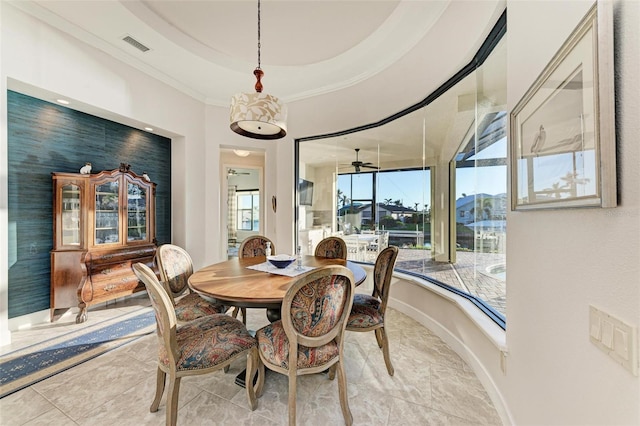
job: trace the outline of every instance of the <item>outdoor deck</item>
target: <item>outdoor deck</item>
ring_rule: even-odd
[[[418,249],[401,248],[396,263],[396,269],[405,270],[422,274],[478,297],[501,314],[506,317],[506,292],[505,273],[490,273],[493,268],[505,264],[505,255],[501,254],[458,251],[456,255],[456,264],[432,261],[427,253]]]

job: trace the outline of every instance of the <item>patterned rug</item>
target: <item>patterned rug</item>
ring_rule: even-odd
[[[155,316],[152,308],[146,308],[112,319],[103,321],[95,324],[19,350],[0,356],[0,399],[10,394],[98,356],[106,352],[149,334],[155,331]]]

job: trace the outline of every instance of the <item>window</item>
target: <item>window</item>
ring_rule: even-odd
[[[236,193],[237,201],[237,230],[254,231],[259,231],[259,191],[239,191]]]
[[[387,170],[359,173],[339,174],[337,180],[337,190],[339,201],[339,206],[337,218],[338,229],[350,233],[358,233],[369,230],[380,231],[418,231],[429,225],[430,183],[429,170]],[[406,245],[414,242],[404,241]]]
[[[478,55],[472,64],[482,64],[462,71],[421,103],[376,124],[322,137],[296,140],[297,176],[315,181],[314,205],[298,207],[298,234],[305,235],[320,224],[324,232],[341,236],[347,243],[349,260],[375,263],[376,254],[370,255],[371,241],[380,241],[379,234],[388,237],[388,244],[400,247],[395,269],[432,281],[470,300],[499,325],[506,328],[506,280],[507,264],[505,260],[507,192],[506,42],[501,39],[507,26],[504,14]],[[307,249],[313,251],[313,243]]]
[[[457,212],[456,231],[456,251],[455,262],[470,265],[465,274],[458,274],[468,292],[481,299],[504,316],[506,309],[505,289],[506,269],[506,220],[507,198],[507,140],[506,136],[507,116],[505,110],[487,114],[479,120],[480,124],[472,136],[463,142],[454,162],[455,166],[455,207]]]

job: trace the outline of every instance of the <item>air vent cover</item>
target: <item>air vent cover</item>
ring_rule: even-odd
[[[148,47],[131,37],[132,36],[126,35],[122,40],[136,48],[142,52],[146,52],[150,50]]]

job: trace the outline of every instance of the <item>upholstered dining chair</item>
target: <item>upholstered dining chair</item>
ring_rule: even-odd
[[[348,403],[346,378],[344,368],[343,347],[345,324],[351,308],[354,289],[354,280],[352,272],[345,267],[334,265],[317,269],[298,278],[287,291],[284,297],[281,310],[282,318],[256,331],[261,364],[258,370],[263,370],[265,365],[269,369],[288,376],[288,409],[289,425],[296,425],[296,390],[297,376],[322,372],[329,368],[329,379],[333,380],[337,369],[339,396],[343,416],[347,425],[352,425],[353,419]],[[265,375],[260,371],[258,378],[257,388],[261,390]]]
[[[373,284],[373,291],[371,296],[364,294],[355,294],[353,304],[346,326],[347,331],[365,332],[374,331],[378,345],[382,349],[384,359],[389,375],[393,376],[394,372],[389,353],[389,344],[387,335],[385,331],[385,314],[388,301],[391,279],[398,252],[397,246],[389,246],[380,252],[376,260],[374,267]]]
[[[158,247],[156,255],[156,260],[160,272],[161,280],[174,306],[177,318],[179,322],[184,322],[210,315],[224,313],[228,310],[228,307],[221,304],[216,304],[206,300],[196,293],[192,292],[188,286],[188,278],[193,272],[193,266],[191,257],[184,249],[178,246],[170,244],[165,244]]]
[[[267,241],[271,246],[271,254],[274,255],[276,254],[275,246],[272,241],[268,238],[264,236],[260,235],[254,235],[246,238],[241,244],[238,253],[238,257],[241,258],[262,256],[266,256],[266,251]]]
[[[331,236],[325,238],[318,243],[315,250],[315,256],[329,258],[338,258],[346,260],[347,258],[347,249],[346,242],[341,238],[335,236]]]
[[[270,243],[271,249],[271,255],[275,255],[276,251],[275,246],[269,238],[261,235],[255,235],[248,237],[242,242],[238,251],[238,258],[246,258],[262,256],[266,256],[266,251],[267,243]],[[233,311],[232,315],[235,319],[240,311],[241,312],[243,322],[246,326],[246,308],[240,308],[236,307]]]
[[[179,325],[170,298],[152,270],[142,263],[137,263],[132,266],[135,274],[145,285],[155,312],[159,344],[156,387],[156,393],[150,408],[151,412],[157,412],[165,388],[166,376],[169,375],[169,385],[166,406],[166,425],[176,425],[178,404],[178,398],[181,378],[185,376],[206,374],[221,369],[225,369],[238,358],[246,358],[247,383],[253,383],[254,374],[259,373],[257,383],[264,384],[264,367],[257,368],[261,365],[257,350],[257,341],[240,321],[227,315],[216,314],[204,317]],[[256,396],[260,396],[262,389],[255,386],[246,386],[246,393],[251,411],[257,407]]]

